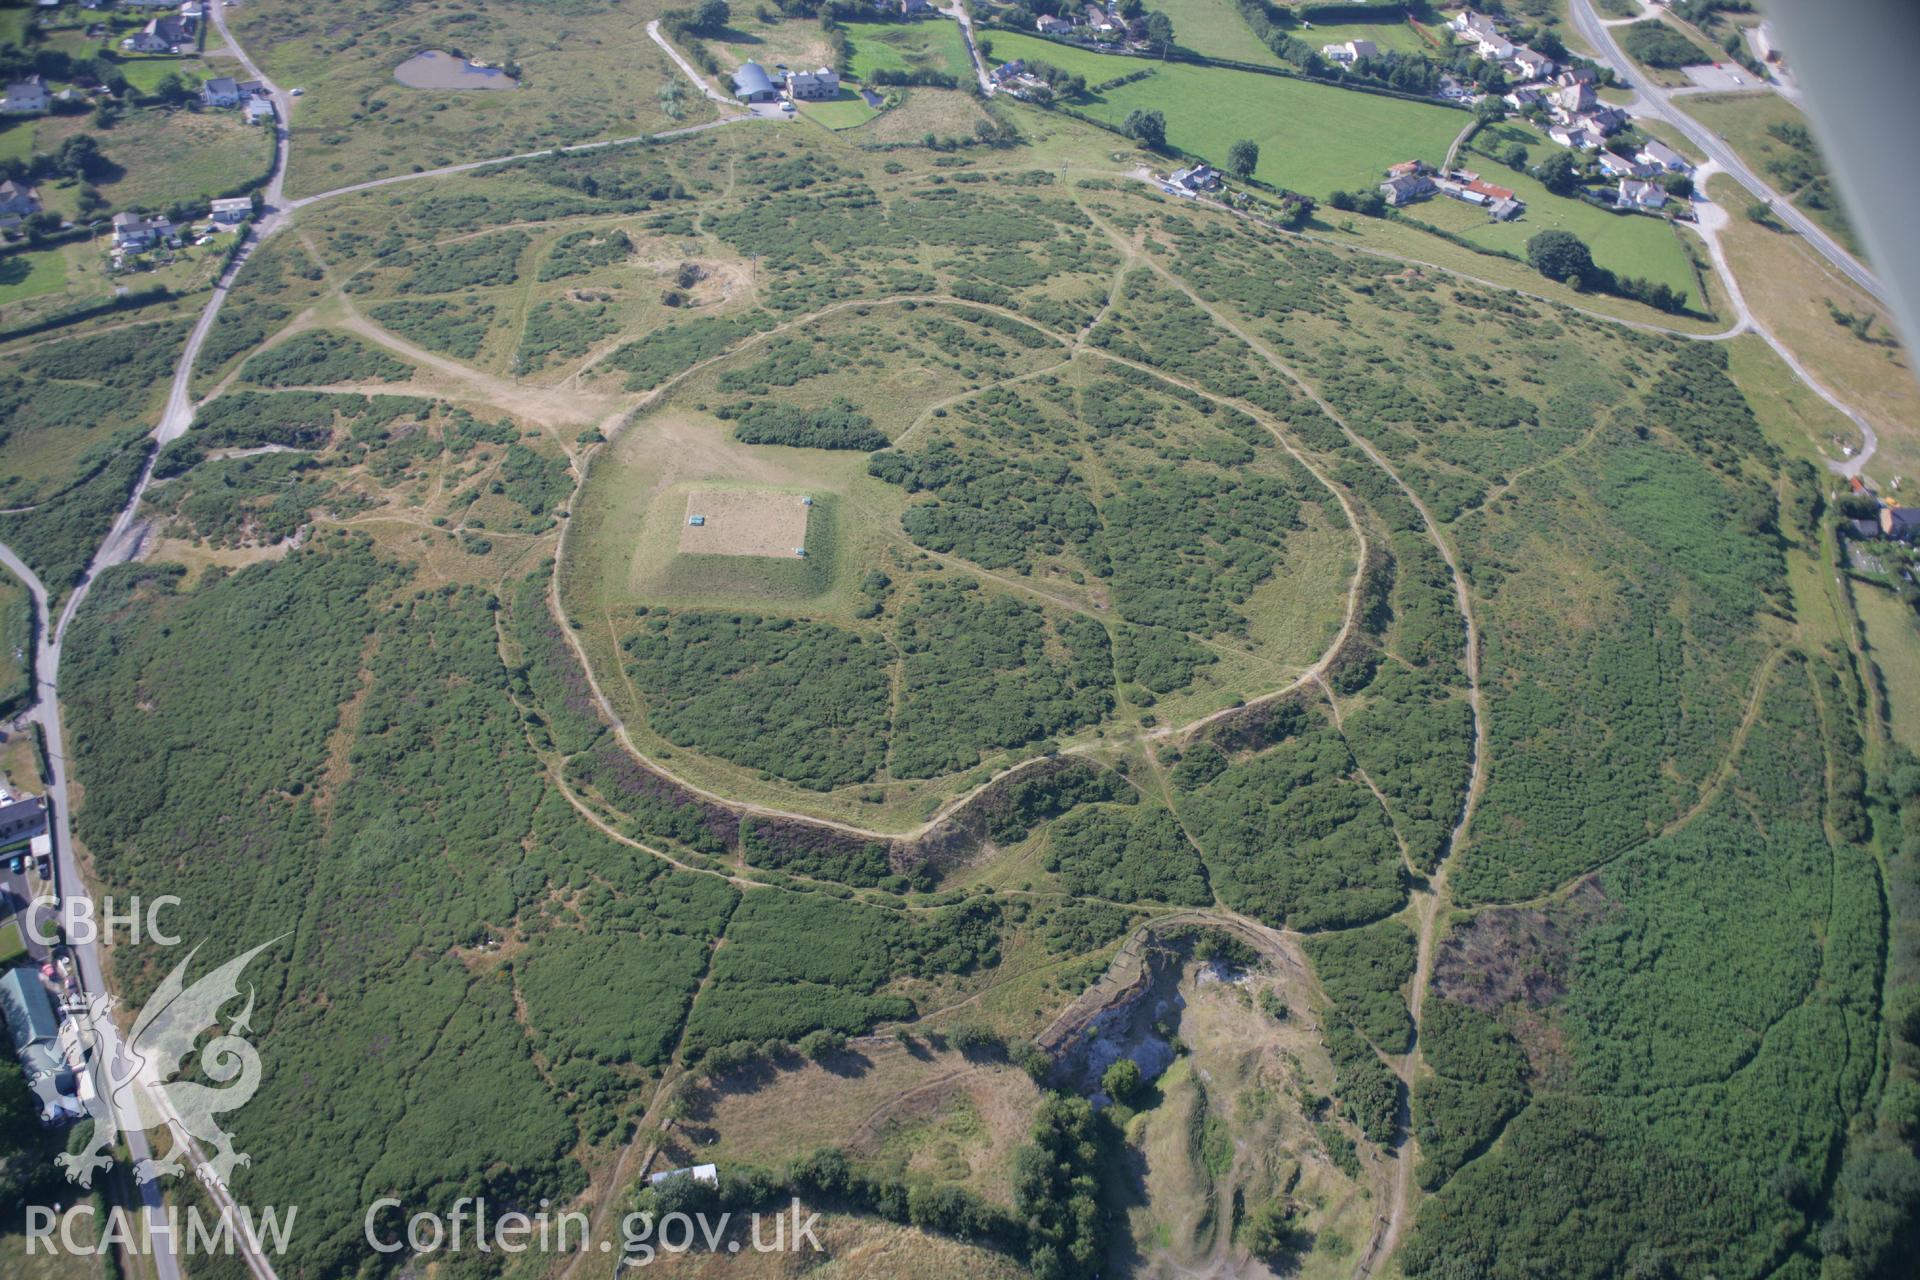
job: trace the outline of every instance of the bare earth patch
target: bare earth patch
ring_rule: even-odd
[[[794,558],[797,550],[805,545],[809,508],[801,495],[761,490],[727,489],[699,489],[690,491],[677,549],[684,554]]]

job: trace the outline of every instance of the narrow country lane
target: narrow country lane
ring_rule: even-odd
[[[45,736],[50,775],[45,779],[52,812],[51,823],[56,855],[54,885],[62,899],[85,897],[87,893],[73,845],[64,732],[56,688],[61,646],[50,622],[48,591],[33,570],[10,548],[0,543],[0,563],[22,581],[32,597],[36,623],[34,674],[36,702],[21,718],[39,726]],[[149,1240],[166,1239],[166,1247],[155,1247],[152,1256],[159,1280],[181,1280],[181,1270],[169,1236],[158,1234],[154,1228],[164,1221],[165,1206],[158,1181],[138,1187]],[[90,941],[71,945],[82,987],[90,993],[107,990],[97,945]],[[123,1127],[129,1158],[136,1163],[151,1158],[151,1148],[144,1131]]]

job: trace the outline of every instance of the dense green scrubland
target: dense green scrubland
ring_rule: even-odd
[[[1304,935],[1333,1082],[1320,1130],[1417,1161],[1421,1198],[1400,1262],[1408,1276],[1887,1275],[1920,1192],[1912,914],[1920,768],[1871,753],[1862,674],[1800,595],[1821,577],[1816,478],[1769,443],[1718,347],[1646,334],[1421,269],[1290,239],[1036,167],[960,183],[967,158],[898,159],[762,132],[432,183],[403,209],[377,194],[318,212],[309,242],[371,321],[448,356],[568,378],[610,407],[684,379],[726,448],[852,450],[860,502],[896,501],[897,521],[841,606],[611,608],[569,584],[561,525],[599,428],[541,429],[468,385],[430,398],[310,389],[409,376],[396,356],[324,325],[271,341],[306,303],[307,250],[276,239],[242,277],[199,372],[287,390],[222,390],[160,465],[148,512],[207,553],[273,545],[278,558],[230,569],[143,564],[106,573],[72,627],[61,677],[86,843],[104,890],[180,895],[181,927],[216,956],[277,937],[258,969],[257,1043],[274,1070],[235,1125],[257,1160],[237,1181],[251,1201],[302,1204],[296,1249],[314,1276],[354,1271],[368,1187],[424,1209],[468,1193],[516,1203],[581,1191],[682,1068],[718,1073],[979,999],[957,1047],[1027,1061],[1041,1014],[989,1001],[1004,976],[1109,947],[1148,914],[1227,910]],[[924,1179],[897,1186],[801,1151],[781,1181],[917,1224],[993,1238],[1047,1275],[1093,1274],[1114,1134],[1078,1100],[1048,1100],[1016,1161],[1012,1216]],[[822,796],[950,776],[960,806],[876,830],[765,811],[674,776],[687,756]],[[941,391],[899,422],[830,388],[836,352],[791,320],[841,302],[868,307]],[[1311,667],[1267,658],[1276,597],[1312,528],[1351,536],[1351,601]],[[77,531],[0,514],[0,538],[68,581],[116,504],[80,499],[146,457],[131,439],[67,493]],[[10,432],[73,428],[73,391],[104,358],[61,342],[19,366]],[[685,309],[632,262],[756,259],[753,291]],[[650,764],[606,714],[611,686],[673,750]],[[1241,686],[1189,726],[1155,716],[1226,669]],[[136,1003],[169,966],[162,951],[128,947],[115,966]],[[171,366],[142,345],[101,390],[139,393]],[[621,341],[557,292],[590,286],[620,298]]]

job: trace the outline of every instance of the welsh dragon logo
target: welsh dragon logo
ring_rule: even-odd
[[[187,1169],[185,1135],[205,1156],[197,1171],[203,1180],[223,1185],[250,1157],[234,1149],[232,1136],[222,1129],[215,1117],[245,1105],[257,1091],[261,1075],[260,1056],[247,1039],[256,993],[248,986],[245,1006],[230,1022],[221,1023],[220,1010],[238,997],[241,972],[276,938],[238,956],[188,986],[185,974],[199,948],[195,947],[156,989],[123,1039],[112,1018],[118,999],[107,992],[91,994],[86,1015],[79,1021],[81,1044],[88,1054],[84,1074],[93,1088],[80,1091],[94,1125],[90,1147],[77,1153],[62,1153],[55,1162],[81,1187],[90,1187],[94,1173],[111,1165],[111,1152],[121,1132],[175,1130],[176,1140],[166,1158],[141,1160],[134,1169],[139,1184]],[[194,1054],[199,1034],[216,1025],[222,1030],[198,1049],[198,1072],[224,1088],[173,1078]],[[51,1102],[51,1082],[39,1084],[43,1102]]]

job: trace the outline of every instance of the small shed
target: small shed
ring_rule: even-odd
[[[697,527],[704,526],[705,522],[705,516],[701,514],[689,515],[688,521],[689,525]]]

